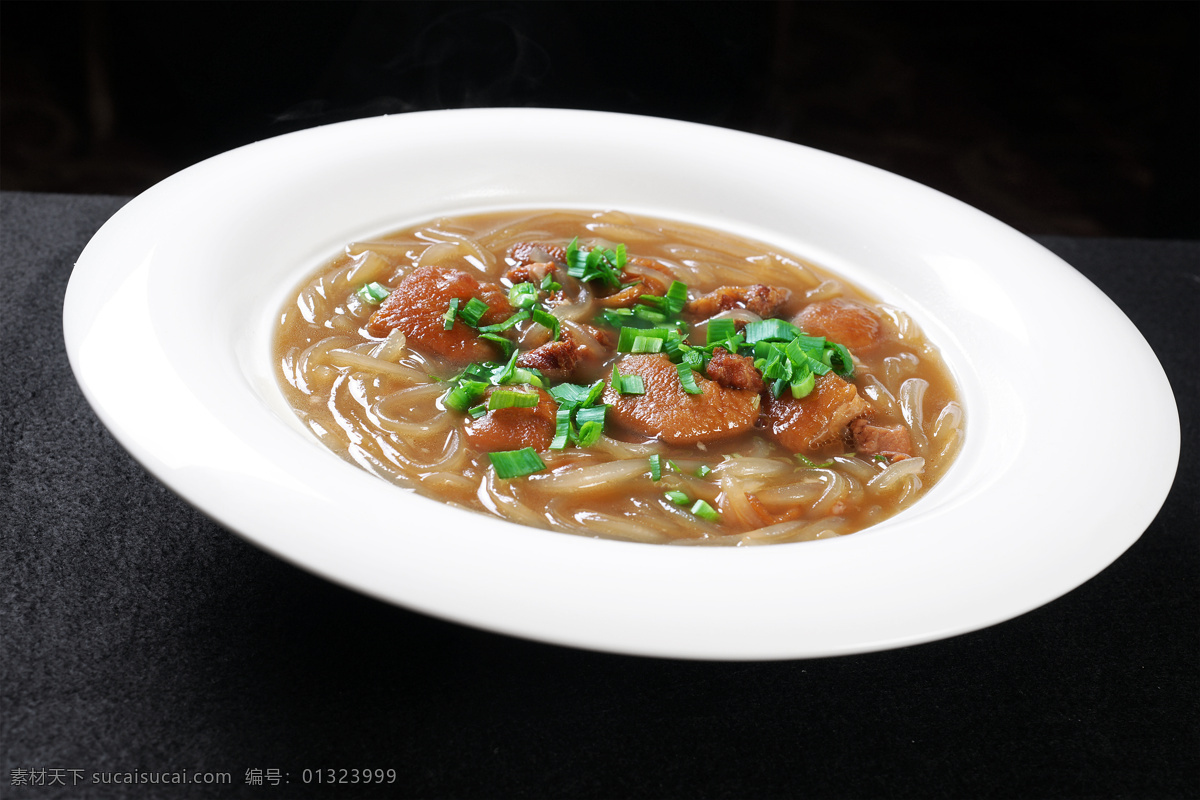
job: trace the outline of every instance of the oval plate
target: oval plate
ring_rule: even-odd
[[[1172,484],[1181,444],[1177,411],[1166,377],[1145,340],[1109,299],[1056,256],[996,220],[933,190],[865,165],[779,140],[675,121],[582,111],[482,109],[417,113],[336,124],[253,144],[190,167],[132,200],[99,231],[81,255],[67,289],[63,324],[72,368],[88,400],[120,443],[166,485],[232,530],[294,564],[378,598],[458,622],[543,641],[621,653],[709,659],[765,659],[825,656],[884,649],[947,637],[1012,618],[1067,593],[1113,562],[1151,523]],[[393,487],[331,454],[300,426],[276,387],[269,343],[278,311],[297,282],[351,241],[437,216],[509,207],[611,208],[704,224],[772,243],[843,274],[883,300],[908,311],[942,351],[960,386],[968,424],[962,453],[942,481],[909,509],[872,529],[834,540],[751,548],[682,548],[597,540],[526,528],[440,504]],[[1066,415],[1078,429],[1106,428],[1110,419],[1137,415],[1146,452],[1115,493],[1102,491],[1088,467],[1110,455],[1102,440],[1062,439]],[[1138,392],[1106,393],[1093,387],[1115,363]]]

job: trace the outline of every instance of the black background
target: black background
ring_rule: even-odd
[[[1200,239],[1200,3],[393,3],[32,3],[3,3],[3,189],[134,194],[176,170],[223,150],[304,127],[377,114],[452,107],[527,106],[586,108],[670,117],[761,133],[849,156],[937,187],[1028,233]]]

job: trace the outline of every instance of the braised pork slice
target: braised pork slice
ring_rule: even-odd
[[[422,267],[406,275],[401,283],[383,302],[368,321],[367,329],[373,336],[385,336],[397,327],[402,330],[410,346],[424,353],[437,355],[455,362],[482,361],[498,357],[499,349],[491,342],[478,338],[477,332],[457,319],[450,330],[444,328],[444,317],[453,299],[457,298],[462,308],[472,298],[477,298],[490,306],[478,324],[485,325],[500,323],[514,312],[503,288],[495,284],[481,283],[468,273],[445,267]]]
[[[716,347],[705,369],[705,373],[709,378],[726,387],[740,389],[749,389],[757,392],[763,390],[764,384],[761,373],[754,366],[754,358],[732,354],[721,347]]]
[[[815,302],[805,307],[793,320],[794,324],[812,336],[824,336],[829,340],[843,345],[853,352],[868,352],[886,339],[886,333],[880,316],[874,310],[863,304],[841,298]]]
[[[502,387],[491,387],[486,394],[489,398],[495,391],[502,390],[538,394],[538,405],[530,407],[518,407],[490,410],[478,418],[467,417],[464,424],[464,432],[470,445],[477,450],[489,452],[515,450],[530,447],[540,451],[548,448],[554,438],[556,427],[557,402],[545,390],[528,385],[510,385]]]
[[[708,318],[718,313],[735,308],[744,308],[764,318],[774,317],[790,298],[790,290],[758,284],[746,286],[722,286],[689,302],[684,310],[688,313],[703,318]]]
[[[910,432],[904,425],[882,426],[876,425],[865,418],[859,418],[850,423],[849,427],[857,454],[861,456],[883,455],[893,462],[911,457],[914,450]]]
[[[851,421],[869,412],[872,408],[867,401],[858,396],[857,387],[831,372],[817,378],[813,391],[804,398],[797,399],[786,389],[780,398],[776,398],[769,392],[765,392],[762,420],[768,432],[784,447],[794,453],[806,453],[815,451],[841,438]]]
[[[752,429],[759,413],[760,395],[753,390],[727,388],[694,372],[694,378],[701,394],[688,394],[683,388],[676,367],[664,353],[639,355],[626,355],[617,362],[617,368],[622,375],[639,375],[642,379],[645,391],[642,395],[620,394],[608,379],[603,399],[610,407],[607,417],[618,427],[673,444],[689,444],[713,442],[740,434]]]

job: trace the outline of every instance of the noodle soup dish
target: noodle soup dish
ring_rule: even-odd
[[[615,211],[507,210],[436,219],[351,245],[298,286],[279,313],[273,357],[280,388],[301,422],[335,453],[386,480],[434,499],[525,525],[582,535],[652,543],[746,545],[834,538],[879,523],[917,501],[951,466],[964,436],[964,416],[956,387],[939,353],[905,311],[885,304],[817,265],[764,243],[694,225]]]

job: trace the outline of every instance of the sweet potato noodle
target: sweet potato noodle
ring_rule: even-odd
[[[702,227],[610,211],[524,210],[439,219],[354,245],[304,282],[281,311],[274,348],[281,388],[302,422],[333,451],[379,477],[438,500],[531,526],[591,536],[651,543],[747,545],[828,538],[862,530],[908,507],[948,469],[962,441],[964,416],[952,379],[938,353],[905,312],[877,302],[835,275],[768,245]]]

